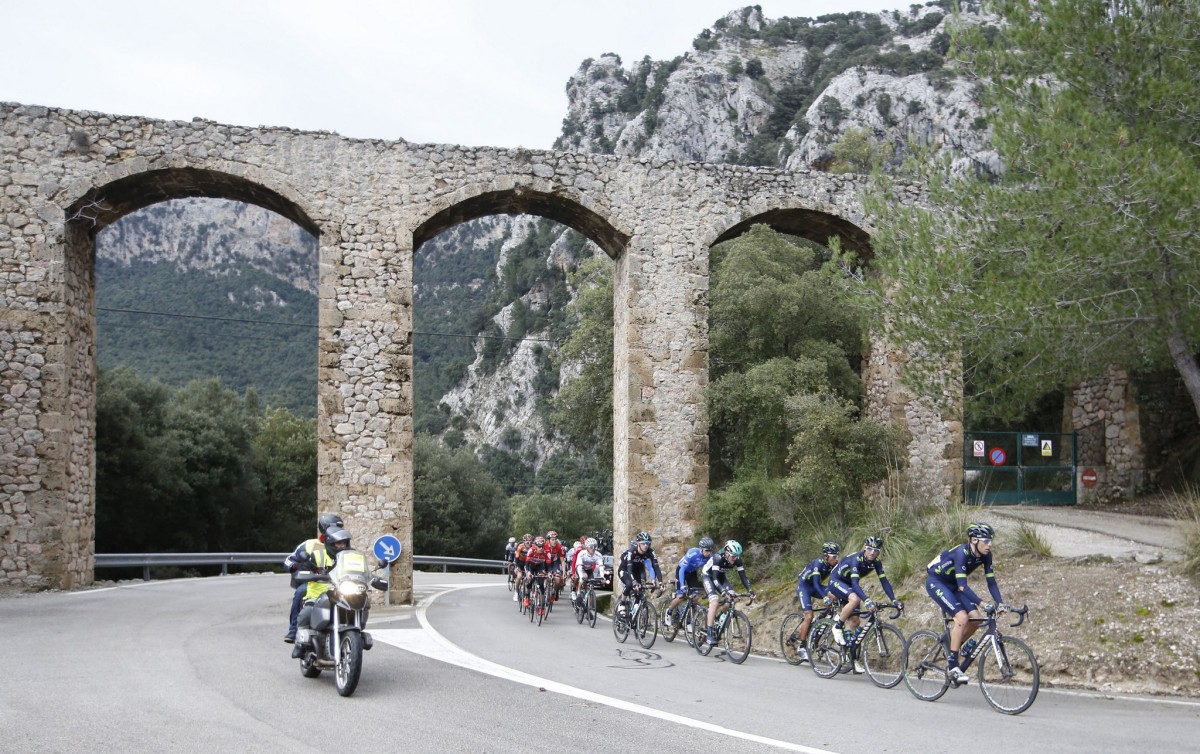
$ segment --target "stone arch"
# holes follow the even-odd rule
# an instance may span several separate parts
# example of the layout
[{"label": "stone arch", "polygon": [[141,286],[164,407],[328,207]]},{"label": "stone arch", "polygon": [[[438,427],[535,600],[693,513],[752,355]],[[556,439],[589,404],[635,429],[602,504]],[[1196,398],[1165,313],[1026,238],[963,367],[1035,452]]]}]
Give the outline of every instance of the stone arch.
[{"label": "stone arch", "polygon": [[604,217],[589,207],[577,196],[569,196],[560,187],[549,190],[532,189],[521,185],[511,189],[486,191],[459,200],[437,211],[413,231],[413,247],[414,253],[424,243],[450,227],[485,216],[497,214],[527,214],[540,216],[570,227],[593,241],[611,258],[616,259],[621,255],[629,241],[630,235],[619,230]]},{"label": "stone arch", "polygon": [[119,218],[150,205],[168,200],[193,197],[220,198],[252,204],[265,208],[292,221],[316,237],[320,237],[320,229],[288,187],[272,187],[275,181],[263,182],[247,176],[205,167],[163,167],[120,175],[106,181],[102,175],[94,187],[66,206],[67,223],[86,224],[87,233],[92,236]]},{"label": "stone arch", "polygon": [[99,174],[89,188],[65,207],[63,241],[64,263],[62,286],[65,308],[58,333],[47,344],[47,361],[61,366],[45,378],[44,400],[52,432],[48,432],[50,465],[64,470],[61,478],[46,487],[53,493],[41,501],[46,519],[54,521],[60,534],[57,542],[46,542],[41,551],[46,559],[41,572],[53,574],[51,581],[67,586],[89,583],[93,575],[95,545],[95,423],[96,379],[95,238],[100,231],[122,217],[150,205],[174,199],[196,197],[228,199],[257,205],[289,219],[319,238],[321,230],[288,187],[275,188],[250,178],[273,178],[261,170],[225,172],[208,167],[164,167],[136,170],[124,164]]},{"label": "stone arch", "polygon": [[714,237],[709,246],[736,238],[749,230],[754,224],[765,224],[778,232],[800,237],[826,246],[830,237],[840,238],[843,249],[856,252],[864,259],[869,259],[872,254],[869,234],[866,230],[840,216],[819,210],[798,207],[772,209],[741,220]]}]

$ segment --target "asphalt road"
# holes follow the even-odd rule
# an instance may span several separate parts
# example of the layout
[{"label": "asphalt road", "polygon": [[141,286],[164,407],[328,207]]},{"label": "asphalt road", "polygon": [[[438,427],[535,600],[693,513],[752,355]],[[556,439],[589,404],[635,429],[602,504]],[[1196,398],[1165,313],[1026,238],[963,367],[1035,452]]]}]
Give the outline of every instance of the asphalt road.
[{"label": "asphalt road", "polygon": [[[362,680],[353,698],[339,698],[329,674],[305,680],[282,639],[290,591],[284,575],[235,576],[131,585],[113,589],[0,598],[0,633],[8,650],[0,699],[0,749],[17,752],[326,752],[333,748],[361,752],[527,752],[531,745],[556,749],[686,751],[820,751],[949,752],[980,744],[990,752],[1128,751],[1179,746],[1200,723],[1200,705],[1042,691],[1031,710],[1015,718],[994,713],[974,685],[951,691],[936,704],[917,701],[901,686],[891,690],[876,689],[863,675],[821,680],[806,669],[755,656],[739,667],[714,656],[701,657],[680,640],[644,651],[632,641],[619,645],[604,618],[592,629],[577,624],[563,605],[539,628],[521,617],[497,576],[418,574],[417,588],[423,607],[375,608],[370,621],[377,645],[366,657]],[[776,642],[778,626],[761,627],[755,642]]]}]

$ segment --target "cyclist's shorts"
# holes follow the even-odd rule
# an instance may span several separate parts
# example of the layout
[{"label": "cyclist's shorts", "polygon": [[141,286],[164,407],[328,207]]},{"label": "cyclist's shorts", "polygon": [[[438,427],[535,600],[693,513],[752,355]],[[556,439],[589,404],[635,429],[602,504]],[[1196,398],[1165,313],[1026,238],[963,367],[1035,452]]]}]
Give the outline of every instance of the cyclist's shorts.
[{"label": "cyclist's shorts", "polygon": [[958,592],[956,584],[949,584],[933,576],[927,576],[925,587],[928,594],[944,613],[952,616],[960,610],[970,612],[975,607],[971,602]]},{"label": "cyclist's shorts", "polygon": [[539,575],[545,575],[548,570],[548,564],[544,562],[527,562],[525,565],[525,570],[527,574],[536,576]]},{"label": "cyclist's shorts", "polygon": [[801,583],[798,589],[798,594],[801,605],[802,611],[809,611],[813,610],[813,604],[820,599],[813,589],[811,582],[806,581]]},{"label": "cyclist's shorts", "polygon": [[702,587],[698,571],[690,571],[685,574],[683,582],[678,584],[675,594],[681,596],[686,594],[688,590],[702,591]]},{"label": "cyclist's shorts", "polygon": [[835,578],[830,578],[827,587],[827,591],[835,598],[844,602],[849,600],[850,596],[854,594],[854,590],[850,585]]}]

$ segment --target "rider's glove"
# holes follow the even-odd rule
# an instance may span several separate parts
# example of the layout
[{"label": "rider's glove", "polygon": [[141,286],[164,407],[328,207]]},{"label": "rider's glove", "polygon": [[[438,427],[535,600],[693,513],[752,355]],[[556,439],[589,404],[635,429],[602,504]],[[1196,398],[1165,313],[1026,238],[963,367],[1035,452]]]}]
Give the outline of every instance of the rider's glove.
[{"label": "rider's glove", "polygon": [[833,600],[829,595],[825,595],[822,599],[822,605],[827,607],[832,604]]},{"label": "rider's glove", "polygon": [[897,609],[902,611],[904,607],[902,601],[898,600],[894,600],[892,604]]},{"label": "rider's glove", "polygon": [[868,599],[864,604],[865,610],[872,611],[876,609],[877,605],[873,600]]},{"label": "rider's glove", "polygon": [[986,614],[991,614],[995,612],[997,608],[996,604],[989,602],[987,602],[980,605],[979,608],[981,610]]},{"label": "rider's glove", "polygon": [[997,607],[998,612],[1006,612],[1011,610],[1010,606],[1004,603],[1000,603]]}]

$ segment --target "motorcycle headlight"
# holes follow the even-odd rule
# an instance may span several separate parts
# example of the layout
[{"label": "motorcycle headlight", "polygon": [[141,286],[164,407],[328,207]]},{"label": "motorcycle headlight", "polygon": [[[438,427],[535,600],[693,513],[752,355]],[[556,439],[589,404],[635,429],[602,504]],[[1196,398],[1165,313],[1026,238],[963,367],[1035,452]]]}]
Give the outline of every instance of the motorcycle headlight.
[{"label": "motorcycle headlight", "polygon": [[349,598],[363,595],[367,591],[367,586],[360,582],[353,580],[344,580],[338,586],[339,593],[345,597]]}]

